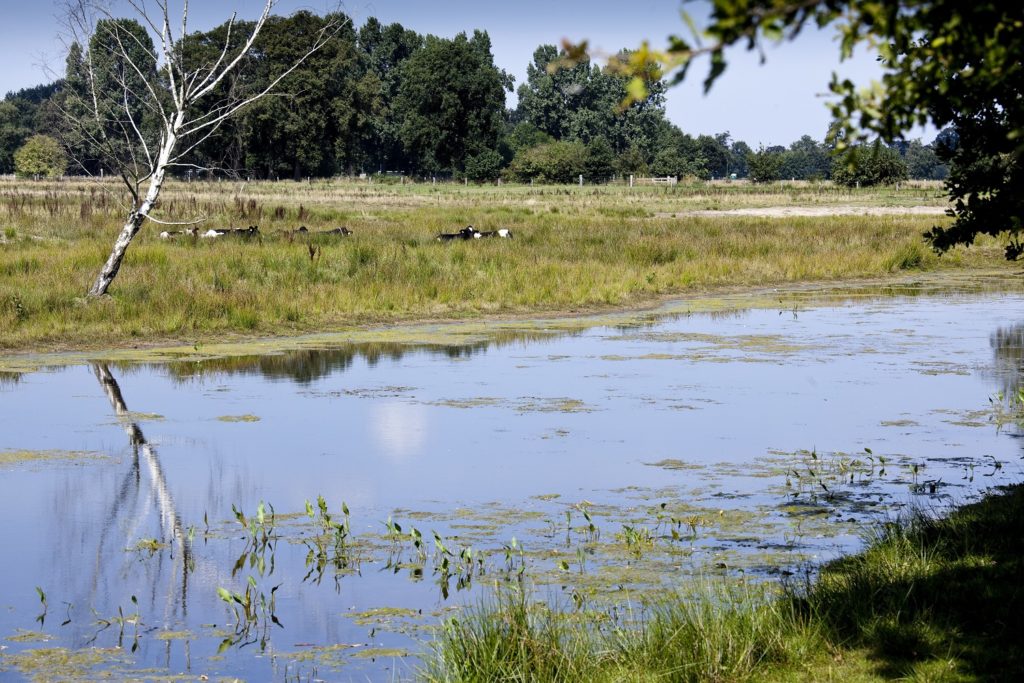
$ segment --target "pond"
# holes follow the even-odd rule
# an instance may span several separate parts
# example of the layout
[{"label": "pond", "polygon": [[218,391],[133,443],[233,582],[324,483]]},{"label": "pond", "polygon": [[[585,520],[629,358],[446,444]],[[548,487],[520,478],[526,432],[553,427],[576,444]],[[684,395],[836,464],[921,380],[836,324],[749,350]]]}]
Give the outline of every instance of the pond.
[{"label": "pond", "polygon": [[865,528],[912,506],[938,511],[1024,477],[1018,428],[998,419],[1021,382],[1024,294],[1010,290],[919,292],[915,288],[762,294],[756,307],[728,306],[707,314],[682,301],[653,312],[578,320],[572,328],[506,322],[498,335],[474,333],[469,343],[372,342],[337,344],[318,336],[315,348],[173,362],[75,362],[0,376],[0,541],[3,550],[0,673],[14,677],[173,676],[237,676],[259,680],[370,680],[414,678],[433,627],[465,605],[475,605],[497,586],[517,586],[567,609],[615,610],[700,578],[775,580],[861,546]]}]

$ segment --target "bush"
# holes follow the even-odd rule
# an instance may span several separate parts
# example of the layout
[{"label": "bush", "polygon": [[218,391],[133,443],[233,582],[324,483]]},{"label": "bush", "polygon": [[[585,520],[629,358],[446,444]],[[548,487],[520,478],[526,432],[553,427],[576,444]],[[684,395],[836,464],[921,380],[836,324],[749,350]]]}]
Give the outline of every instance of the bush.
[{"label": "bush", "polygon": [[509,173],[514,179],[523,181],[535,179],[542,182],[563,183],[573,183],[580,174],[586,174],[588,157],[586,146],[580,142],[572,142],[558,141],[519,150],[509,167]]},{"label": "bush", "polygon": [[487,149],[475,155],[467,157],[465,163],[465,177],[474,182],[482,182],[496,179],[499,175],[504,161],[498,151]]},{"label": "bush", "polygon": [[58,141],[51,137],[44,135],[33,135],[14,153],[15,169],[17,175],[24,177],[44,176],[50,178],[55,178],[63,175],[67,167],[67,158]]},{"label": "bush", "polygon": [[648,172],[648,167],[643,154],[635,145],[629,148],[620,154],[616,161],[616,165],[618,172],[624,176],[632,174],[639,175],[646,175]]},{"label": "bush", "polygon": [[851,187],[857,185],[866,186],[892,184],[908,179],[908,165],[897,151],[889,147],[878,144],[868,150],[861,148],[854,148],[848,155],[836,158],[833,163],[832,178],[834,182]]},{"label": "bush", "polygon": [[603,137],[597,137],[586,146],[586,157],[584,174],[588,181],[595,182],[606,182],[615,174],[615,154],[609,142]]},{"label": "bush", "polygon": [[764,183],[777,181],[782,178],[783,155],[779,152],[766,150],[762,145],[756,153],[750,154],[747,158],[749,176],[755,183]]}]

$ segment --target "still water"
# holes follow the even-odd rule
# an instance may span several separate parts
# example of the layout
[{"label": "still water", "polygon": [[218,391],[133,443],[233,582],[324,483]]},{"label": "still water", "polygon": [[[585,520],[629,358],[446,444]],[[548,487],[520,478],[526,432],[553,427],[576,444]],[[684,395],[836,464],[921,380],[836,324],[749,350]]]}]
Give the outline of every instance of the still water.
[{"label": "still water", "polygon": [[[912,507],[937,510],[1023,478],[1022,444],[1013,425],[997,426],[999,397],[1014,394],[1021,383],[1024,295],[988,294],[874,298],[841,305],[811,302],[715,315],[681,315],[586,328],[571,334],[514,334],[468,346],[363,344],[251,357],[161,364],[77,364],[0,379],[0,639],[0,676],[169,675],[237,676],[254,680],[390,680],[414,677],[432,628],[460,606],[477,604],[496,585],[517,585],[570,609],[609,609],[700,577],[775,579],[861,546],[865,525]],[[322,494],[330,521],[317,509]]]}]

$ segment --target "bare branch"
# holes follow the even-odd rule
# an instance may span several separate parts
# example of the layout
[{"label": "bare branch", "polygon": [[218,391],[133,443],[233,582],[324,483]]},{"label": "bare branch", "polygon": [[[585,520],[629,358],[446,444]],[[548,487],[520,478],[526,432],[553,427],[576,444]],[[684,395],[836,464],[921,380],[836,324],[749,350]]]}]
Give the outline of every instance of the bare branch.
[{"label": "bare branch", "polygon": [[253,103],[272,92],[280,82],[302,65],[308,58],[323,47],[345,24],[339,22],[324,27],[318,31],[316,40],[313,46],[287,69],[276,77],[271,83],[258,93],[233,104],[226,105],[221,109],[223,113],[217,114],[211,118],[211,113],[195,118],[192,124],[199,124],[182,130],[182,135],[192,135],[212,125],[217,125],[225,119],[229,118],[239,110]]},{"label": "bare branch", "polygon": [[167,226],[187,226],[200,224],[208,220],[208,216],[204,216],[188,221],[166,221],[153,217],[151,214],[147,214],[147,219],[157,224]]},{"label": "bare branch", "polygon": [[[164,110],[161,100],[149,78],[135,62],[121,40],[119,35],[120,31],[113,31],[108,29],[106,33],[112,36],[117,43],[120,51],[120,55],[133,69],[147,88],[158,112],[166,124],[169,124],[168,116]],[[142,50],[148,52],[148,48],[139,41],[138,37],[129,32],[128,34]],[[114,22],[111,26],[118,26]],[[113,17],[108,16],[113,22]]]},{"label": "bare branch", "polygon": [[[204,79],[203,84],[214,74],[223,62],[230,48],[231,37],[237,13],[233,13],[227,24],[227,34],[225,39],[223,48],[220,55],[213,65],[209,69]],[[193,78],[189,84],[190,89],[193,85],[195,80],[204,69],[197,69],[194,73]]]},{"label": "bare branch", "polygon": [[187,99],[192,102],[197,101],[213,90],[242,60],[249,52],[268,18],[277,0],[266,0],[262,13],[246,42],[231,62],[220,71],[211,81],[209,77],[200,86],[199,91],[188,93]]}]

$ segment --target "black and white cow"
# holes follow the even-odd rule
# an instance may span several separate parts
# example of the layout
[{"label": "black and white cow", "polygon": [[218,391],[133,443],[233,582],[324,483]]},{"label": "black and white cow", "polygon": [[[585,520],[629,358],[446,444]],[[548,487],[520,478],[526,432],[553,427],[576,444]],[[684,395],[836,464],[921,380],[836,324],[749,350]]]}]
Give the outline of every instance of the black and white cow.
[{"label": "black and white cow", "polygon": [[469,225],[455,233],[442,233],[437,235],[436,239],[439,241],[450,241],[459,239],[464,240],[468,240],[476,238],[479,234],[473,226]]},{"label": "black and white cow", "polygon": [[492,231],[481,231],[476,233],[475,238],[506,238],[510,239],[514,237],[512,233],[508,228],[502,228]]}]

